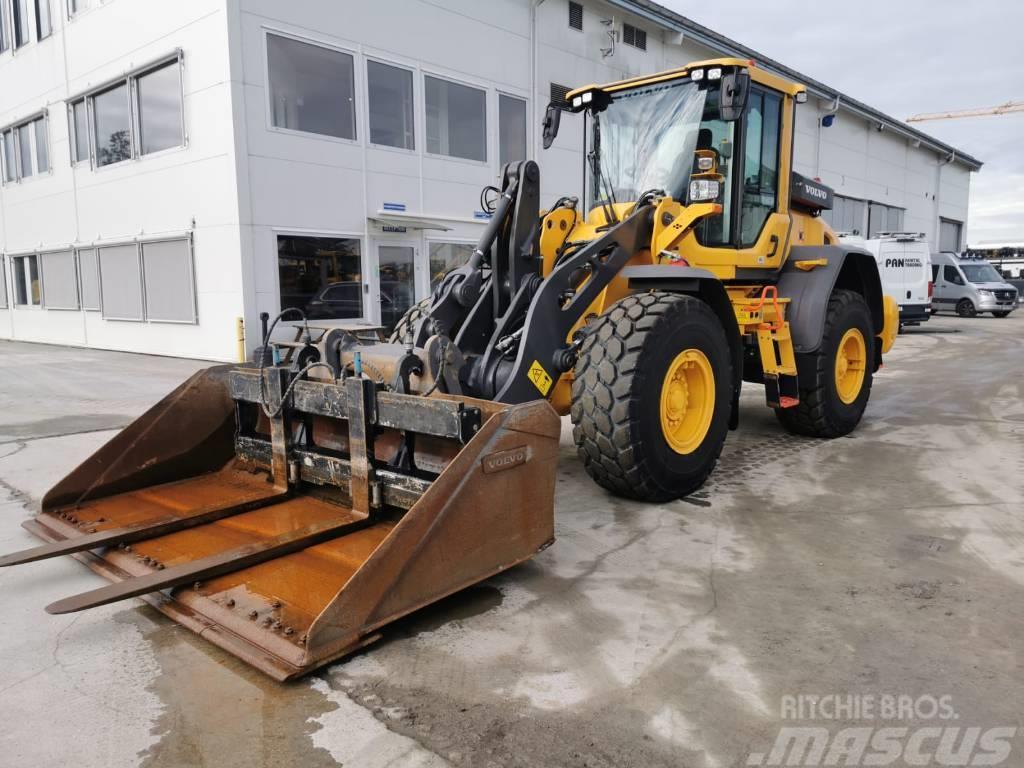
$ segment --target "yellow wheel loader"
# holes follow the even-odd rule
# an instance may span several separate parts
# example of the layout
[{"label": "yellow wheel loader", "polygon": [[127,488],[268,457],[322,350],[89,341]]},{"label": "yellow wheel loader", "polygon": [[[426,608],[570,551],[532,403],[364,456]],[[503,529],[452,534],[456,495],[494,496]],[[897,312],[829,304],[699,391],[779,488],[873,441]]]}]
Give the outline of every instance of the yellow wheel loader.
[{"label": "yellow wheel loader", "polygon": [[[61,614],[140,595],[162,612],[278,679],[293,678],[369,643],[388,622],[529,558],[553,541],[553,498],[561,415],[570,414],[579,455],[590,477],[614,494],[657,503],[698,489],[715,466],[728,431],[738,426],[741,383],[759,383],[784,429],[814,437],[840,437],[855,428],[865,410],[874,374],[896,336],[896,302],[883,295],[873,256],[840,244],[819,215],[831,205],[832,190],[792,172],[794,111],[805,90],[740,59],[717,59],[646,77],[579,89],[545,113],[544,146],[551,146],[564,108],[585,115],[585,200],[563,197],[548,211],[540,211],[540,170],[532,160],[504,166],[501,187],[487,189],[494,212],[469,262],[445,275],[429,300],[411,309],[387,343],[340,323],[309,323],[298,310],[286,310],[267,328],[253,363],[201,371],[134,422],[45,495],[40,514],[26,526],[48,543],[0,559],[7,566],[71,553],[113,583],[47,607]],[[272,341],[280,318],[294,318],[294,338]]]}]

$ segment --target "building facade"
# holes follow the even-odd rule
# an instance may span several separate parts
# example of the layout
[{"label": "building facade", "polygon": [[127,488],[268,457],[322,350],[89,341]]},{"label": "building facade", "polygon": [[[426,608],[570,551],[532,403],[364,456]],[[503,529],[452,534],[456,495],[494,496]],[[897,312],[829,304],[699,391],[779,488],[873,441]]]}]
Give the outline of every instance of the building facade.
[{"label": "building facade", "polygon": [[565,112],[556,145],[541,150],[539,123],[546,105],[572,87],[665,69],[720,55],[740,55],[809,86],[810,99],[798,109],[795,170],[834,186],[838,205],[829,215],[835,228],[869,235],[884,230],[923,231],[936,249],[961,249],[971,175],[980,162],[647,0],[404,0],[400,3],[245,0],[191,0],[187,3],[153,3],[142,0],[0,0],[0,251],[0,338],[228,360],[238,356],[238,319],[244,319],[250,349],[258,343],[258,313],[297,305],[313,318],[346,318],[390,325],[450,267],[464,260],[487,220],[480,189],[497,183],[503,163],[532,156],[541,162],[543,202],[583,193],[582,118]]}]

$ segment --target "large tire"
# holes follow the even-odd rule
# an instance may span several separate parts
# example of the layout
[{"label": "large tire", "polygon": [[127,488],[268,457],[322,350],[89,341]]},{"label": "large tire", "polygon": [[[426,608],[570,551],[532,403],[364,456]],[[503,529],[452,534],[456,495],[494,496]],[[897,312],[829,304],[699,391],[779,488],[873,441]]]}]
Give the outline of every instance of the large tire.
[{"label": "large tire", "polygon": [[[800,403],[796,406],[775,409],[778,419],[787,430],[795,434],[814,437],[833,438],[849,434],[859,424],[870,396],[877,340],[872,331],[872,322],[869,308],[863,296],[851,290],[836,290],[828,302],[822,341],[817,352],[813,354],[813,377],[811,381],[800,381],[799,392]],[[841,342],[858,347],[855,334],[859,334],[863,346],[859,350],[863,374],[858,386],[854,386],[858,377],[847,378],[847,373],[857,371],[856,365],[842,365],[844,375],[840,377],[839,355]]]},{"label": "large tire", "polygon": [[679,498],[699,489],[714,468],[727,434],[732,397],[732,375],[730,350],[724,329],[711,308],[697,298],[662,292],[631,295],[619,301],[589,326],[574,373],[571,412],[574,440],[586,472],[602,487],[622,497],[658,503]]},{"label": "large tire", "polygon": [[970,299],[964,298],[956,306],[956,311],[959,316],[967,318],[974,317],[977,315],[976,307]]},{"label": "large tire", "polygon": [[388,338],[388,343],[405,343],[407,334],[410,329],[415,331],[415,327],[419,320],[426,315],[432,299],[428,297],[413,305],[406,311],[395,326]]}]

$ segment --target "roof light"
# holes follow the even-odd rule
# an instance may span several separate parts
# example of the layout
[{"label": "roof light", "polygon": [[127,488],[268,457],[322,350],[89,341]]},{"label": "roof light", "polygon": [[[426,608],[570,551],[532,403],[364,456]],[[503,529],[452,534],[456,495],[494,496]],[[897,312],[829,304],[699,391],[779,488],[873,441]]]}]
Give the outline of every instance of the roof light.
[{"label": "roof light", "polygon": [[593,99],[593,91],[588,91],[583,93],[581,99],[582,97],[582,103],[585,104],[591,103]]},{"label": "roof light", "polygon": [[704,69],[697,69],[690,72],[691,81],[701,81],[704,77]]},{"label": "roof light", "polygon": [[582,106],[582,96],[575,96],[572,101],[572,105],[574,108],[578,108]]},{"label": "roof light", "polygon": [[720,80],[722,76],[722,69],[717,67],[708,69],[707,74],[708,80]]},{"label": "roof light", "polygon": [[697,164],[698,170],[703,171],[709,171],[713,169],[714,165],[714,159],[711,157],[697,157]]}]

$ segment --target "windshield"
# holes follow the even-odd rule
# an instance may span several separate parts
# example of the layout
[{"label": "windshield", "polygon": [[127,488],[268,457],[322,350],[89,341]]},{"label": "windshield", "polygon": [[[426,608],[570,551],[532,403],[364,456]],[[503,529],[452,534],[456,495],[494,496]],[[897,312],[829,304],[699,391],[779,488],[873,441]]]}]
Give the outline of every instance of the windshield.
[{"label": "windshield", "polygon": [[[615,97],[606,110],[594,116],[588,167],[588,206],[597,201],[627,202],[637,200],[641,193],[654,189],[663,190],[678,200],[682,200],[689,181],[707,92],[690,81],[678,81],[625,92]],[[600,180],[593,166],[595,159],[600,168]]]},{"label": "windshield", "polygon": [[982,263],[980,264],[961,264],[960,266],[968,281],[974,283],[1003,282],[1002,278],[996,270],[988,263]]}]

